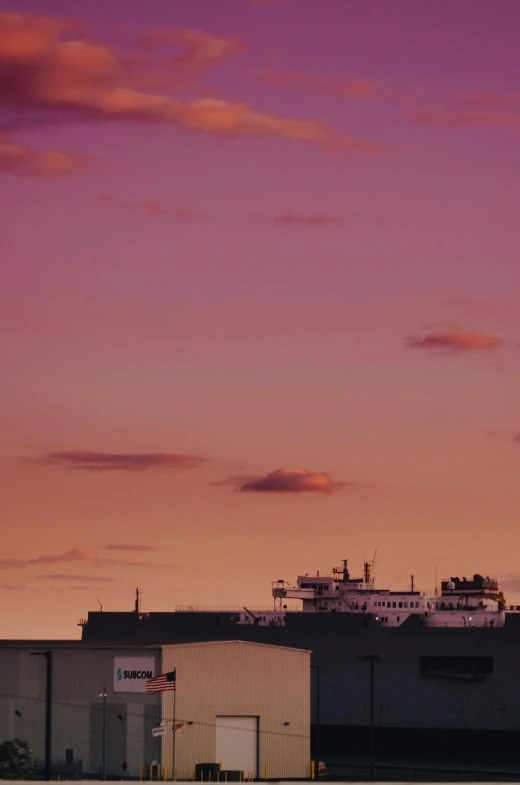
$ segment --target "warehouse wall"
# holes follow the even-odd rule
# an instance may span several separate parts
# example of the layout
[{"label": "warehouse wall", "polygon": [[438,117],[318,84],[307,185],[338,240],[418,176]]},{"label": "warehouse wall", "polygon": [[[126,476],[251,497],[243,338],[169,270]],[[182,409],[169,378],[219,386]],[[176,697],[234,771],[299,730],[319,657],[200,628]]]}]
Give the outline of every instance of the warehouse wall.
[{"label": "warehouse wall", "polygon": [[[177,669],[176,719],[183,722],[183,728],[176,733],[175,744],[176,774],[179,779],[192,775],[194,764],[202,762],[216,762],[216,735],[215,718],[219,715],[259,716],[259,773],[263,778],[265,762],[269,778],[300,778],[309,776],[310,746],[310,653],[300,650],[236,641],[162,647],[162,672]],[[166,765],[169,778],[172,770],[172,747],[173,691],[163,692],[163,719],[168,725],[168,735],[162,738],[162,760]]]},{"label": "warehouse wall", "polygon": [[156,663],[155,673],[160,672],[160,649],[88,648],[81,644],[71,647],[49,642],[43,647],[34,641],[26,645],[16,647],[0,644],[0,742],[16,737],[28,742],[39,766],[43,766],[44,752],[46,668],[45,657],[31,655],[33,651],[53,650],[53,764],[56,770],[65,766],[66,749],[73,749],[75,760],[82,761],[84,774],[99,774],[102,769],[102,731],[103,717],[101,692],[107,687],[107,752],[108,774],[123,775],[122,762],[127,762],[127,774],[138,776],[140,763],[149,764],[157,755],[157,744],[150,732],[160,719],[160,696],[143,693],[114,692],[114,657],[153,657]]}]

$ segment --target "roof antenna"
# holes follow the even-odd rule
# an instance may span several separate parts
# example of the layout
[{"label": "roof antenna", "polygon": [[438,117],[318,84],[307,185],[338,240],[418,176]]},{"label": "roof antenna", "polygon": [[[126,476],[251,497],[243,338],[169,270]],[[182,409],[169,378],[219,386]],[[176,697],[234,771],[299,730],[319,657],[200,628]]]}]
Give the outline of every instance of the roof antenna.
[{"label": "roof antenna", "polygon": [[103,610],[103,607],[100,601],[98,600],[100,599],[96,599],[97,603],[98,603],[100,608],[100,612],[104,611]]},{"label": "roof antenna", "polygon": [[136,587],[136,594],[135,605],[134,609],[136,613],[140,613],[140,599],[141,601],[140,595],[140,591],[139,587]]}]

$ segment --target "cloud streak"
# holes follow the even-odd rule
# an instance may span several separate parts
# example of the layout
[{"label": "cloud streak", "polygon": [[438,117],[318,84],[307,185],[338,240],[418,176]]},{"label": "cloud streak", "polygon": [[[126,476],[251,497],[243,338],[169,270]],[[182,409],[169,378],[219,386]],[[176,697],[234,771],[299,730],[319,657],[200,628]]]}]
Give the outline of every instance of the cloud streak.
[{"label": "cloud streak", "polygon": [[50,466],[58,466],[81,471],[119,471],[128,472],[158,470],[193,469],[201,467],[208,460],[199,456],[183,454],[159,453],[146,453],[128,454],[75,450],[73,451],[60,451],[47,454],[37,459],[37,463]]},{"label": "cloud streak", "polygon": [[316,76],[295,72],[276,70],[273,66],[269,66],[261,72],[261,79],[271,85],[282,87],[289,86],[307,90],[319,95],[328,95],[348,100],[369,98],[380,92],[385,85],[384,81],[367,80],[354,75],[338,76]]},{"label": "cloud streak", "polygon": [[116,209],[149,215],[155,217],[175,219],[185,221],[192,221],[197,219],[210,220],[214,218],[214,215],[187,208],[170,208],[162,204],[155,201],[135,202],[126,201],[118,197],[114,194],[108,193],[99,197],[98,204]]},{"label": "cloud streak", "polygon": [[86,167],[87,158],[56,150],[42,152],[28,145],[17,141],[11,134],[3,133],[0,137],[0,172],[35,178],[59,178],[66,177]]},{"label": "cloud streak", "polygon": [[405,345],[408,349],[417,350],[424,350],[438,353],[455,355],[467,353],[495,351],[504,347],[507,343],[503,338],[493,335],[478,331],[465,331],[461,329],[457,329],[457,325],[452,323],[445,324],[441,323],[435,323],[429,326],[435,328],[422,335],[412,335],[405,338]]},{"label": "cloud streak", "polygon": [[335,226],[344,225],[349,222],[346,217],[332,214],[303,214],[290,211],[282,211],[274,216],[272,220],[277,224],[284,224],[292,226],[312,227],[325,226]]},{"label": "cloud streak", "polygon": [[136,544],[108,544],[106,547],[107,550],[123,551],[130,552],[150,552],[157,551],[159,548],[148,545]]},{"label": "cloud streak", "polygon": [[133,567],[158,566],[151,562],[135,562],[124,559],[103,558],[98,556],[95,552],[79,548],[75,548],[60,554],[44,554],[33,558],[25,559],[4,559],[0,560],[0,569],[24,569],[29,566],[54,564],[88,563],[94,566],[100,566],[105,565],[112,566]]},{"label": "cloud streak", "polygon": [[[226,101],[205,97],[186,102],[171,96],[149,91],[165,80],[165,65],[160,59],[159,64],[142,49],[130,55],[121,55],[114,48],[88,41],[63,38],[71,23],[58,19],[3,13],[0,17],[0,96],[7,111],[11,111],[18,125],[22,122],[23,111],[31,120],[35,111],[57,121],[79,119],[94,121],[134,121],[166,124],[194,132],[230,139],[254,137],[276,137],[307,143],[328,151],[341,153],[354,152],[373,154],[385,149],[385,145],[347,136],[318,121],[286,118],[254,111],[244,102],[232,104]],[[222,44],[223,39],[215,39],[195,31],[183,31],[187,48],[180,59],[166,60],[167,79],[174,85],[176,68],[180,69],[178,76],[181,84],[188,64],[213,63],[229,53],[230,47]],[[155,73],[160,64],[161,74]]]},{"label": "cloud streak", "polygon": [[82,582],[87,583],[95,582],[100,583],[113,583],[117,582],[117,579],[109,577],[87,575],[67,574],[41,574],[36,576],[37,578],[44,579],[48,579],[60,581]]},{"label": "cloud streak", "polygon": [[247,480],[239,485],[238,489],[243,492],[270,493],[315,493],[329,495],[347,487],[347,483],[333,480],[325,473],[315,473],[299,468],[280,468],[262,477]]},{"label": "cloud streak", "polygon": [[410,116],[414,122],[425,125],[442,126],[456,128],[475,128],[492,127],[515,128],[520,127],[520,115],[506,111],[498,112],[492,112],[475,109],[457,110],[435,108],[412,112]]}]

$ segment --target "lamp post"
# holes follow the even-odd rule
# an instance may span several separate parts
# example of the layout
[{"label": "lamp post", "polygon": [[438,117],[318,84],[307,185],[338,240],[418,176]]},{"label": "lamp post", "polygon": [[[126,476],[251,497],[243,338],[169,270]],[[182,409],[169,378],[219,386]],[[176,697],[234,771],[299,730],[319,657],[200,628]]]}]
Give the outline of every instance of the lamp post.
[{"label": "lamp post", "polygon": [[382,662],[387,658],[383,655],[373,654],[358,655],[358,659],[363,662],[370,662],[370,780],[374,781],[375,753],[375,736],[374,713],[374,663],[378,662]]},{"label": "lamp post", "polygon": [[311,664],[311,671],[314,667],[315,671],[316,669],[315,707],[316,731],[315,736],[315,754],[317,761],[316,777],[319,778],[320,772],[320,666],[317,664]]},{"label": "lamp post", "polygon": [[45,779],[51,780],[52,768],[52,665],[53,661],[52,656],[52,651],[47,650],[43,652],[33,652],[32,656],[43,656],[46,661],[46,686],[45,709]]},{"label": "lamp post", "polygon": [[105,685],[102,693],[98,695],[103,698],[102,730],[102,780],[106,782],[107,776],[107,690]]}]

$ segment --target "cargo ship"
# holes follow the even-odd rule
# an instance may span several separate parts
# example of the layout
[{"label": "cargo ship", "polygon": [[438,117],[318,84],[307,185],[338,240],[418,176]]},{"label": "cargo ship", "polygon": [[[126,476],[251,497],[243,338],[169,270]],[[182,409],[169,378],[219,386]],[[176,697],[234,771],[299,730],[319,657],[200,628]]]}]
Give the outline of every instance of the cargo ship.
[{"label": "cargo ship", "polygon": [[[372,564],[365,562],[361,577],[352,577],[345,559],[341,567],[333,569],[330,575],[299,575],[294,585],[282,579],[272,582],[272,608],[220,608],[179,606],[172,612],[142,612],[138,590],[132,612],[93,611],[81,622],[83,642],[160,644],[239,639],[312,650],[312,725],[323,755],[357,756],[368,749],[370,718],[374,722],[378,754],[389,760],[419,759],[476,764],[484,760],[487,766],[520,763],[520,614],[517,606],[508,606],[496,580],[477,573],[469,578],[456,576],[442,581],[440,591],[417,592],[411,575],[409,591],[376,588]],[[302,604],[299,610],[288,605],[296,600]]]}]

